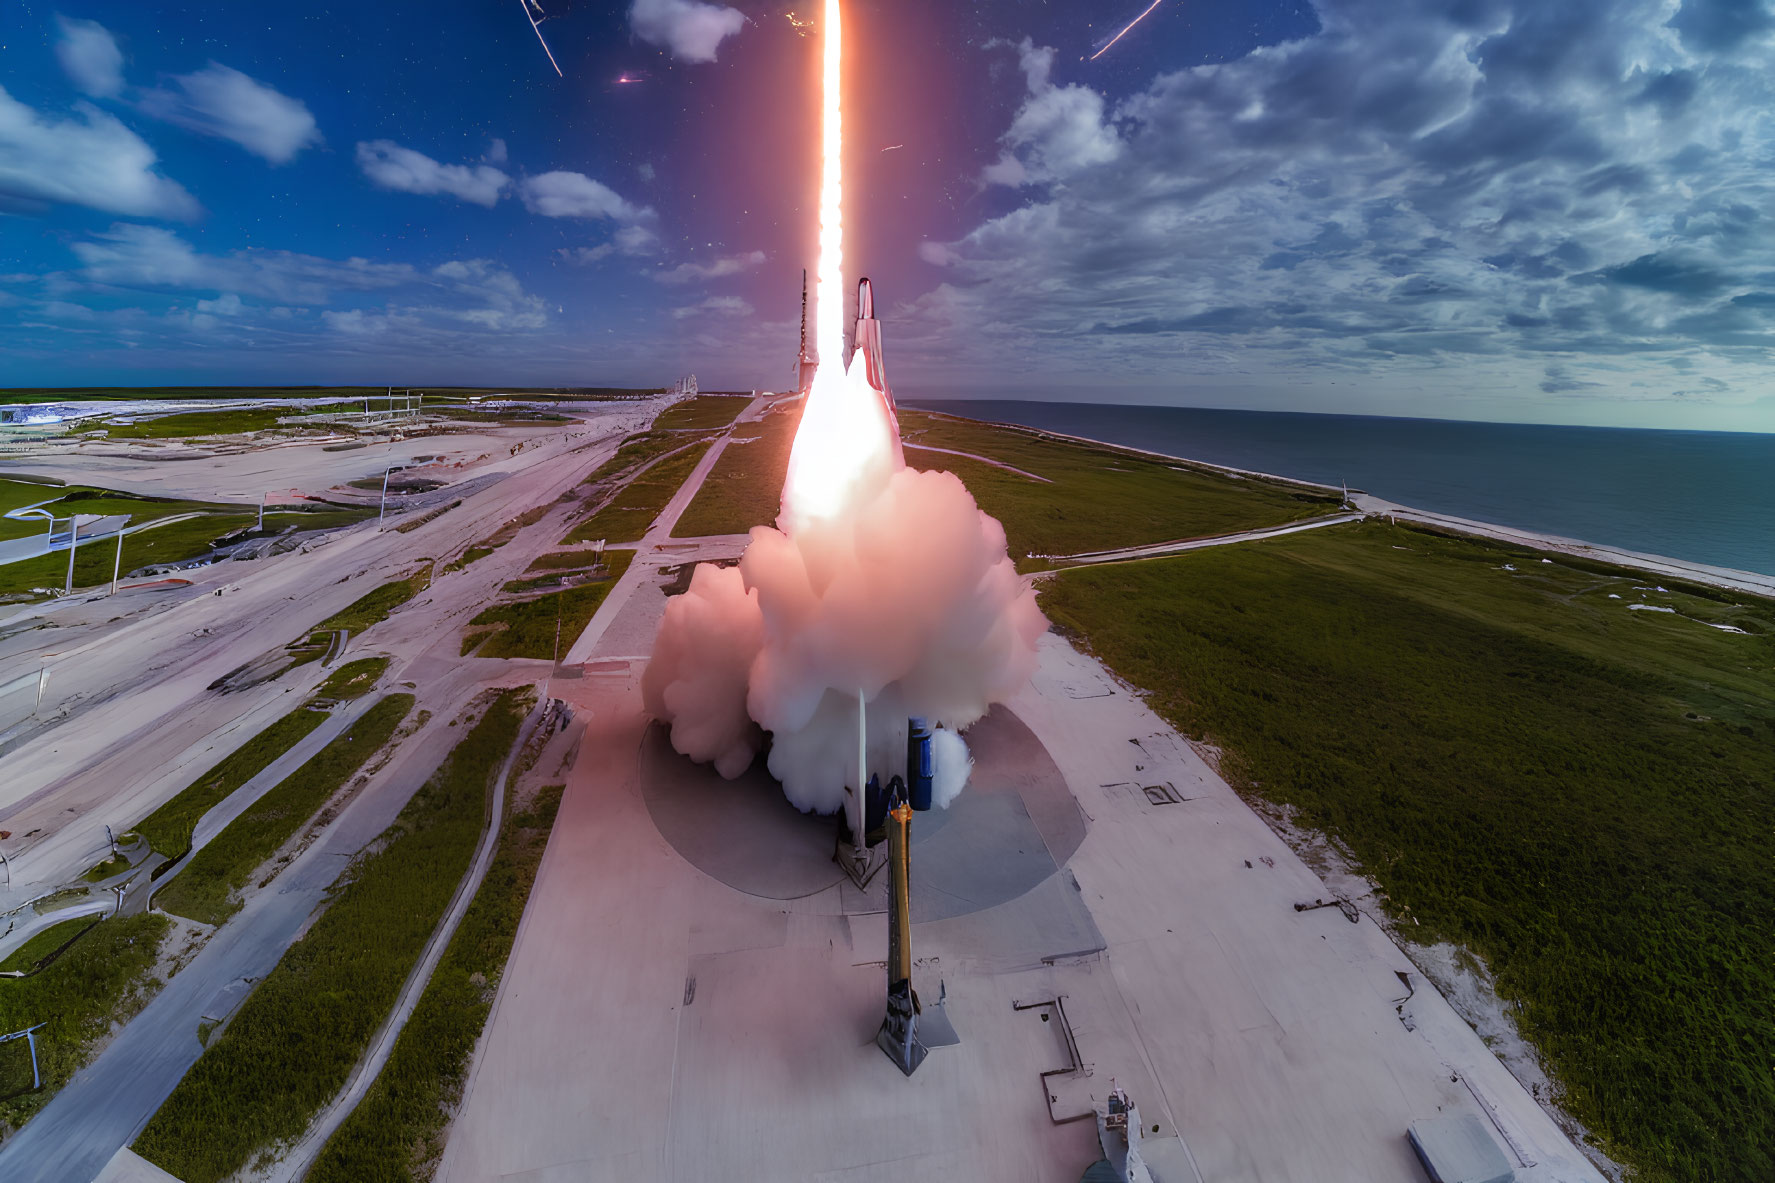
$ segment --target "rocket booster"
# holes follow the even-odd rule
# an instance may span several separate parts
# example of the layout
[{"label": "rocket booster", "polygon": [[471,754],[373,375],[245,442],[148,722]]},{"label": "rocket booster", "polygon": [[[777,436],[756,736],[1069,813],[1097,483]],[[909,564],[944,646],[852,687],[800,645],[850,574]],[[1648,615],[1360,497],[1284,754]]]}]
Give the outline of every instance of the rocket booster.
[{"label": "rocket booster", "polygon": [[882,344],[881,323],[875,316],[871,281],[866,277],[859,280],[853,354],[851,364],[851,372],[862,379],[880,398],[893,436],[896,458],[900,459],[899,431],[895,403],[885,372]]}]

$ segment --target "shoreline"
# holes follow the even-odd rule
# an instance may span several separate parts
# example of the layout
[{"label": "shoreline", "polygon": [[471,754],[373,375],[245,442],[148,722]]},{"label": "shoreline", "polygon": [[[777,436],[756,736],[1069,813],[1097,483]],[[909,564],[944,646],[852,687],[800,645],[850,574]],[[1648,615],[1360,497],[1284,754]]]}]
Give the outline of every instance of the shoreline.
[{"label": "shoreline", "polygon": [[[1368,517],[1383,517],[1430,526],[1441,530],[1596,561],[1723,590],[1775,600],[1775,576],[1722,567],[1485,522],[1405,506],[1361,490],[1348,490],[1349,500]],[[993,425],[1035,436],[1080,443],[1244,479],[1259,479],[1286,486],[1340,494],[1346,492],[1342,487],[1238,468],[1020,424],[978,419],[922,408],[914,408],[936,417]]]}]

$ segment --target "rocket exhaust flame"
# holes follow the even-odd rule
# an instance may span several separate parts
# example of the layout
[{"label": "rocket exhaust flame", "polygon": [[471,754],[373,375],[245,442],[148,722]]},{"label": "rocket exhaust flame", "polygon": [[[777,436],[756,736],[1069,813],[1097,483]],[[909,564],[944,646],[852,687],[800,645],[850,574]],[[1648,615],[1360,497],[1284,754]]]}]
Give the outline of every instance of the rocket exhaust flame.
[{"label": "rocket exhaust flame", "polygon": [[[944,807],[965,784],[972,762],[958,733],[1016,690],[1034,670],[1036,641],[1048,625],[1009,559],[1002,526],[980,510],[957,476],[905,467],[868,280],[860,283],[855,355],[844,364],[841,54],[840,0],[825,0],[822,156],[816,332],[819,360],[791,451],[777,528],[756,527],[738,569],[699,565],[685,594],[669,600],[642,687],[648,713],[670,726],[674,749],[731,777],[741,775],[768,741],[769,767],[791,802],[804,811],[832,813],[861,797],[865,772],[887,777],[904,771],[908,716],[922,716],[936,723],[934,803]],[[866,720],[867,760],[858,764],[858,722]]]},{"label": "rocket exhaust flame", "polygon": [[819,254],[816,284],[816,342],[819,361],[792,451],[783,496],[784,529],[789,532],[846,514],[863,491],[875,487],[899,464],[897,432],[880,393],[869,386],[854,364],[846,369],[844,334],[842,178],[842,27],[839,0],[826,0],[823,54],[822,153]]}]

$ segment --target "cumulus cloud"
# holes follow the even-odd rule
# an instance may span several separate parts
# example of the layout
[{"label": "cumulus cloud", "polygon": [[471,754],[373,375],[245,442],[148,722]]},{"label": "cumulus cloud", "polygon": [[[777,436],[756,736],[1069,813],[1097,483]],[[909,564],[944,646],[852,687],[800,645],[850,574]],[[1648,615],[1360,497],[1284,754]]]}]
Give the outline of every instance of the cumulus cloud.
[{"label": "cumulus cloud", "polygon": [[1021,203],[953,241],[923,245],[919,255],[951,277],[911,307],[896,331],[928,358],[998,355],[1021,358],[1031,372],[1120,370],[1189,380],[1246,374],[1428,374],[1445,366],[1536,397],[1590,381],[1626,398],[1623,370],[1601,364],[1624,353],[1693,355],[1701,366],[1749,365],[1775,344],[1775,316],[1754,297],[1775,287],[1775,233],[1768,220],[1775,189],[1762,162],[1775,152],[1775,82],[1750,49],[1771,37],[1767,7],[1716,0],[1574,0],[1553,6],[1532,0],[1320,0],[1318,33],[1229,61],[1166,73],[1118,103],[1063,80],[1056,56],[1025,41],[1018,49],[1027,91],[984,178],[1021,194]]},{"label": "cumulus cloud", "polygon": [[686,262],[670,269],[656,272],[653,277],[659,282],[670,285],[686,284],[694,281],[721,278],[737,275],[750,268],[763,264],[767,260],[762,250],[719,257],[707,263]]},{"label": "cumulus cloud", "polygon": [[707,314],[726,316],[744,316],[751,315],[754,309],[747,301],[739,297],[730,296],[712,297],[694,305],[675,308],[673,312],[674,319],[684,319],[695,316]]},{"label": "cumulus cloud", "polygon": [[86,103],[75,104],[78,118],[63,119],[39,113],[14,99],[0,86],[0,211],[9,207],[30,209],[58,203],[74,204],[122,215],[169,218],[193,218],[199,211],[198,203],[181,185],[156,171],[157,155],[142,139],[112,116]]},{"label": "cumulus cloud", "polygon": [[139,104],[144,113],[194,132],[231,141],[275,164],[287,163],[304,148],[322,142],[315,120],[302,102],[225,65],[213,61],[199,71],[171,79],[176,88],[158,88],[144,93]]},{"label": "cumulus cloud", "polygon": [[580,173],[569,171],[552,171],[523,179],[519,186],[523,201],[530,212],[549,217],[569,217],[634,222],[651,215],[651,211],[631,205],[609,187]]},{"label": "cumulus cloud", "polygon": [[124,83],[122,74],[123,56],[112,34],[103,26],[93,21],[57,16],[61,35],[56,45],[57,58],[71,81],[84,93],[93,97],[114,97],[122,91]]},{"label": "cumulus cloud", "polygon": [[453,292],[470,298],[468,305],[454,309],[432,308],[433,313],[499,331],[542,328],[547,322],[546,307],[542,299],[526,292],[517,278],[502,265],[486,258],[446,262],[434,269],[433,276],[445,282]]},{"label": "cumulus cloud", "polygon": [[1123,149],[1117,132],[1105,123],[1105,104],[1101,94],[1079,85],[1055,86],[1051,79],[1056,50],[1037,46],[1027,37],[1018,45],[1019,60],[1030,94],[1003,137],[1004,152],[999,161],[985,170],[984,177],[989,182],[1014,186],[1058,179],[1081,169],[1114,161]]},{"label": "cumulus cloud", "polygon": [[381,188],[423,195],[449,194],[460,200],[492,208],[511,179],[504,172],[487,165],[471,166],[443,164],[417,151],[385,139],[357,143],[356,161],[367,178]]},{"label": "cumulus cloud", "polygon": [[527,209],[542,216],[616,222],[617,226],[608,243],[594,248],[577,248],[562,253],[571,261],[581,263],[595,262],[613,252],[629,256],[644,256],[656,252],[660,243],[654,227],[658,217],[651,207],[637,206],[625,200],[609,187],[580,173],[568,171],[554,171],[523,179],[516,187]]},{"label": "cumulus cloud", "polygon": [[715,62],[720,43],[729,36],[738,35],[746,22],[746,17],[736,9],[694,0],[634,0],[629,11],[631,29],[641,40],[666,49],[678,60],[695,63]]}]

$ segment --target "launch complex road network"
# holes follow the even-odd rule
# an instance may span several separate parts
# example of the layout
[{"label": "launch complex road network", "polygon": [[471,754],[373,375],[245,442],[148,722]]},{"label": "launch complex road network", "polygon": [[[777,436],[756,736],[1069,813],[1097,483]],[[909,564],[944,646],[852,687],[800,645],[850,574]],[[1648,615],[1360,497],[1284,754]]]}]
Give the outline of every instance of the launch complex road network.
[{"label": "launch complex road network", "polygon": [[[457,1182],[946,1180],[1157,1183],[1592,1183],[1621,1178],[1470,964],[1403,941],[1400,921],[1340,848],[1252,799],[1235,767],[1042,613],[1053,572],[1368,530],[1531,549],[1544,560],[1631,567],[1637,601],[1724,644],[1749,632],[1669,594],[1658,579],[1749,597],[1775,595],[1775,580],[1436,517],[1353,492],[913,411],[895,403],[878,292],[844,268],[841,4],[823,0],[819,232],[812,321],[786,392],[590,391],[273,392],[210,402],[63,400],[61,411],[9,415],[0,444],[0,1180],[48,1182],[423,1179]],[[1047,459],[1151,483],[1116,527],[1061,554],[1031,554],[982,503],[1073,479]]]}]

